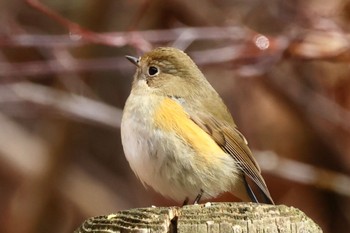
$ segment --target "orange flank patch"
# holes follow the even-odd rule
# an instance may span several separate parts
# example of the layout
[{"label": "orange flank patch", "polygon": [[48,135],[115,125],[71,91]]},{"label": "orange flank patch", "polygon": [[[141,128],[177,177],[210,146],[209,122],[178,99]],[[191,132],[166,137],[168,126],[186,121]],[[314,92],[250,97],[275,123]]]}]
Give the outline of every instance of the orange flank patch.
[{"label": "orange flank patch", "polygon": [[172,99],[166,98],[162,102],[156,111],[154,119],[157,126],[165,131],[171,132],[172,131],[181,137],[200,155],[204,156],[206,159],[210,159],[213,163],[213,159],[217,158],[224,153],[222,150],[211,137],[194,122],[191,120],[189,115],[184,110],[181,105]]}]

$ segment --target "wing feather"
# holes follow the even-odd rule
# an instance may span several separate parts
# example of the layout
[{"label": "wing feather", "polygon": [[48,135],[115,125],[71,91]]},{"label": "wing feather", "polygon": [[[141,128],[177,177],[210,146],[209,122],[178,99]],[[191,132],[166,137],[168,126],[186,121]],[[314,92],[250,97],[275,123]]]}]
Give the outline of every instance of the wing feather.
[{"label": "wing feather", "polygon": [[202,114],[193,114],[189,113],[192,120],[214,139],[215,142],[226,152],[234,158],[238,165],[244,173],[246,175],[253,180],[266,197],[268,202],[273,203],[273,201],[263,178],[262,178],[260,169],[247,144],[247,142],[243,135],[239,132],[237,128],[226,123],[226,124],[218,122],[214,117],[209,116],[205,116]]}]

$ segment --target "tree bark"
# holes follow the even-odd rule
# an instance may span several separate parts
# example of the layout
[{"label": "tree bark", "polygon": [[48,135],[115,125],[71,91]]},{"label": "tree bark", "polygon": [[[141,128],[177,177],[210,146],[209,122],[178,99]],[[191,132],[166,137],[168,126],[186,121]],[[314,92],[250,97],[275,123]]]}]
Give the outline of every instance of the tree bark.
[{"label": "tree bark", "polygon": [[154,207],[133,209],[117,212],[116,214],[94,217],[86,220],[74,233],[103,233],[115,233],[120,232],[127,233],[146,232],[193,233],[197,232],[210,233],[277,233],[321,233],[322,229],[301,211],[293,207],[289,207],[282,205],[272,205],[249,203],[208,203],[197,205],[187,205],[183,207]]}]

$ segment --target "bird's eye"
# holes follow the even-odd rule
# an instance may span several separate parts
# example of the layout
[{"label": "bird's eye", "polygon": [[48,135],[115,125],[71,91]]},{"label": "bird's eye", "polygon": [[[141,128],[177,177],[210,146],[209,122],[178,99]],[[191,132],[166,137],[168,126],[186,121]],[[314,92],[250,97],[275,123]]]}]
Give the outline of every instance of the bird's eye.
[{"label": "bird's eye", "polygon": [[153,76],[157,74],[158,74],[159,71],[157,67],[153,66],[150,66],[148,70],[148,74],[151,76]]}]

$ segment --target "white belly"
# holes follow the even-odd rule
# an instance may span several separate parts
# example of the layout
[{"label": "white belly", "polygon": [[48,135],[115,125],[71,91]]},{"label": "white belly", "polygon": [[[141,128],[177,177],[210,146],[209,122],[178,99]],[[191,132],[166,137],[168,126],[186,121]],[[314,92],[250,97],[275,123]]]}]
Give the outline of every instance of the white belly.
[{"label": "white belly", "polygon": [[237,171],[236,167],[232,158],[228,155],[222,157],[222,165],[215,167],[197,167],[196,159],[200,156],[195,154],[192,148],[186,145],[184,141],[175,134],[165,133],[155,127],[152,120],[153,113],[150,109],[154,109],[153,105],[162,101],[153,95],[152,104],[148,96],[140,96],[134,95],[131,102],[130,96],[125,105],[121,128],[122,142],[126,157],[132,169],[142,182],[152,187],[156,191],[177,201],[183,201],[187,196],[191,201],[197,196],[202,188],[205,192],[203,198],[215,196],[224,191],[230,191],[232,188],[233,177]]}]

